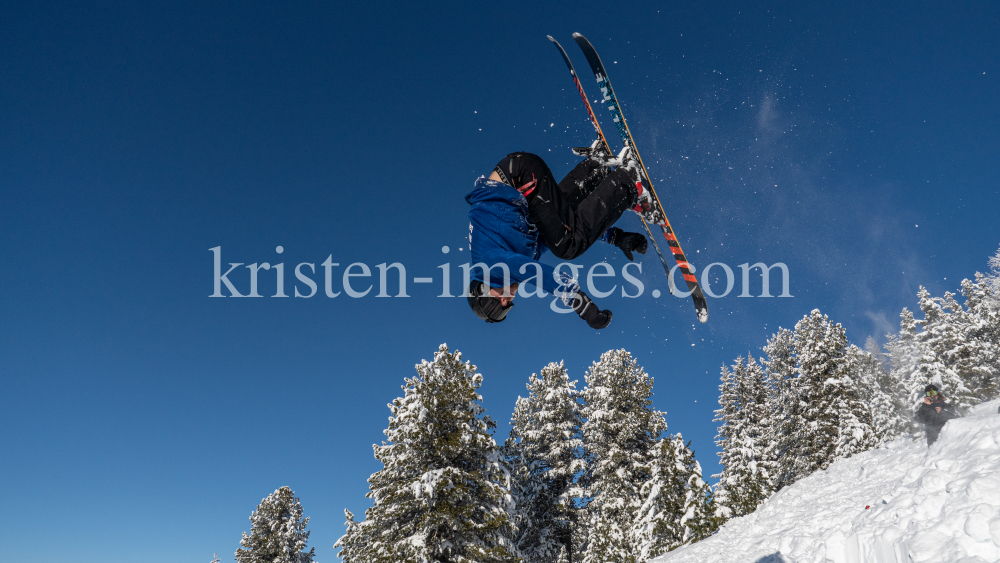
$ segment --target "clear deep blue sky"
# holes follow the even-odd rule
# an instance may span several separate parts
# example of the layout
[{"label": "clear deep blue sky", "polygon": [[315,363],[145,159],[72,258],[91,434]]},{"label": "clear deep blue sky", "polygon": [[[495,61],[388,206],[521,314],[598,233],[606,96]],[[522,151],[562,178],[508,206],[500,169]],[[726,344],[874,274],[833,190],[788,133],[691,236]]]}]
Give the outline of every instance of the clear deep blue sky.
[{"label": "clear deep blue sky", "polygon": [[[379,468],[372,454],[404,378],[445,341],[484,373],[484,404],[505,438],[511,411],[531,372],[562,359],[582,388],[585,368],[607,349],[628,348],[655,379],[655,406],[666,411],[670,430],[690,438],[707,475],[718,470],[713,442],[719,366],[748,351],[758,354],[768,335],[817,307],[845,326],[853,343],[896,329],[901,307],[913,307],[918,284],[939,295],[985,267],[1000,242],[998,8],[994,2],[805,5],[801,3],[652,3],[612,7],[607,2],[399,5],[392,3],[95,3],[6,5],[0,25],[0,479],[0,561],[148,562],[230,560],[252,509],[275,488],[288,484],[302,499],[319,561],[333,561],[345,507],[363,514],[368,475]],[[596,333],[575,317],[556,315],[541,300],[523,299],[504,324],[488,326],[471,315],[463,299],[440,298],[440,263],[466,261],[466,192],[506,153],[522,149],[543,155],[559,177],[575,162],[568,149],[594,138],[568,74],[547,33],[564,42],[593,100],[598,92],[570,33],[587,34],[602,55],[644,158],[686,251],[695,266],[782,261],[791,269],[791,297],[711,299],[709,324],[697,326],[690,301],[649,294],[667,283],[652,252],[643,257],[643,297],[599,300],[615,313],[611,329]],[[298,262],[367,263],[402,262],[407,266],[409,298],[336,297],[240,299],[212,299],[212,248],[219,246],[224,262],[284,262],[287,294],[292,295]],[[599,245],[579,263],[626,263],[618,249]],[[274,270],[261,272],[260,294],[274,294]],[[246,269],[230,276],[242,292],[249,288]],[[605,109],[596,107],[607,132],[614,137]],[[411,283],[415,276],[434,276],[431,286]],[[630,213],[619,226],[640,229]]]}]

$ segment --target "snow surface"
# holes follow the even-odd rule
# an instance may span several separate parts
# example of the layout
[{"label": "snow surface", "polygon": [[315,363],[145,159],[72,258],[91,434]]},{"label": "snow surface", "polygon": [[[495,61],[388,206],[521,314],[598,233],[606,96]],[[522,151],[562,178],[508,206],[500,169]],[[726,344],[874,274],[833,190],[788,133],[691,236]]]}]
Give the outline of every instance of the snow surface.
[{"label": "snow surface", "polygon": [[974,563],[1000,561],[1000,417],[997,413],[1000,399],[976,406],[968,416],[947,422],[937,442],[928,449],[923,434],[901,438],[881,448],[836,461],[828,469],[814,473],[771,497],[752,514],[731,520],[714,536],[652,560],[656,563],[713,562],[752,563],[897,563],[945,562]]}]

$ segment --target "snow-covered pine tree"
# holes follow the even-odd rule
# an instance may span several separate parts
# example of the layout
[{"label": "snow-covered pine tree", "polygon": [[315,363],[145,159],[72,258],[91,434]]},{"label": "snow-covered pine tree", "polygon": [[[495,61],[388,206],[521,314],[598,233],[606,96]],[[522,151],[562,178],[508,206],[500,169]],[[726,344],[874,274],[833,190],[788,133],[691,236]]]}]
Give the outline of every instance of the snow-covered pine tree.
[{"label": "snow-covered pine tree", "polygon": [[993,288],[988,284],[984,275],[976,272],[975,282],[965,279],[961,285],[966,307],[964,328],[965,336],[965,346],[955,352],[962,365],[961,370],[971,372],[970,383],[977,398],[981,401],[993,400],[1000,394],[1000,307],[993,307],[991,302],[997,299]]},{"label": "snow-covered pine tree", "polygon": [[874,364],[869,366],[869,370],[875,372],[875,384],[889,402],[889,411],[884,414],[875,413],[875,420],[876,426],[883,425],[884,439],[888,440],[904,434],[910,431],[912,420],[912,412],[909,407],[906,389],[894,375],[890,356],[881,350],[875,337],[869,336],[865,345],[865,351],[874,359]]},{"label": "snow-covered pine tree", "polygon": [[[732,499],[727,484],[730,476],[727,468],[735,467],[735,448],[731,450],[730,445],[735,445],[742,425],[739,415],[740,411],[740,400],[734,373],[726,364],[721,365],[719,404],[720,408],[714,411],[716,416],[712,421],[722,423],[717,428],[716,443],[719,449],[718,454],[723,471],[711,477],[718,479],[715,490],[715,498],[723,514],[728,519],[734,515],[730,506]],[[737,365],[741,364],[741,358],[737,358]]]},{"label": "snow-covered pine tree", "polygon": [[700,465],[695,459],[689,443],[685,443],[681,434],[660,439],[655,446],[652,475],[642,488],[646,500],[638,512],[632,533],[638,548],[640,561],[645,561],[689,543],[701,540],[715,532],[723,520],[716,516],[716,508],[711,496],[711,489],[703,479]]},{"label": "snow-covered pine tree", "polygon": [[862,399],[862,404],[869,413],[864,418],[869,426],[874,439],[867,449],[881,446],[889,435],[895,422],[893,405],[890,397],[883,392],[878,382],[880,375],[881,367],[877,359],[868,352],[850,343],[845,352],[846,371],[851,380],[857,393]]},{"label": "snow-covered pine tree", "polygon": [[638,551],[637,561],[646,561],[681,546],[684,542],[685,530],[682,519],[685,514],[686,486],[687,484],[676,441],[671,437],[665,437],[657,442],[654,448],[654,455],[651,478],[642,485],[641,493],[645,498],[643,505],[638,510],[631,534],[636,540]]},{"label": "snow-covered pine tree", "polygon": [[761,362],[765,368],[774,389],[779,390],[789,387],[790,380],[794,379],[798,376],[795,348],[795,333],[791,330],[779,327],[778,331],[769,338],[763,350],[765,355]]},{"label": "snow-covered pine tree", "polygon": [[583,495],[575,484],[575,477],[586,468],[582,456],[581,417],[576,382],[569,380],[564,363],[549,363],[539,375],[533,373],[527,386],[528,398],[518,398],[512,420],[511,434],[503,449],[512,474],[511,490],[515,504],[515,523],[518,529],[514,543],[527,563],[556,563],[562,552],[568,557],[575,545],[571,538],[577,512],[575,501]]},{"label": "snow-covered pine tree", "polygon": [[772,485],[775,472],[775,463],[766,457],[768,447],[774,439],[773,430],[769,426],[768,383],[762,366],[748,353],[747,361],[738,356],[731,372],[723,366],[722,381],[720,388],[720,409],[716,411],[716,421],[722,422],[716,442],[722,450],[719,455],[723,470],[719,476],[719,490],[724,491],[723,496],[732,516],[741,516],[753,512],[773,491]]},{"label": "snow-covered pine tree", "polygon": [[[907,407],[912,412],[923,399],[923,389],[928,384],[936,384],[948,400],[961,410],[995,397],[1000,390],[1000,309],[994,306],[996,296],[988,276],[977,273],[974,282],[964,278],[961,291],[966,301],[964,308],[955,298],[955,294],[947,291],[943,297],[934,297],[922,286],[918,291],[919,307],[925,318],[917,320],[904,308],[900,333],[887,344],[893,364],[893,371],[908,391]],[[997,256],[990,259],[993,266]]]},{"label": "snow-covered pine tree", "polygon": [[[1000,394],[1000,295],[995,294],[996,289],[987,282],[986,276],[977,272],[975,282],[966,279],[962,281],[962,295],[966,298],[967,318],[965,329],[965,348],[958,351],[961,358],[968,365],[967,369],[973,373],[972,383],[974,387],[974,394],[982,401],[992,400]],[[1000,264],[996,274],[1000,279]],[[993,306],[992,301],[997,301],[997,306]]]},{"label": "snow-covered pine tree", "polygon": [[925,318],[917,320],[905,307],[901,315],[902,320],[899,334],[890,338],[886,346],[893,365],[892,374],[907,390],[907,410],[912,412],[923,399],[924,387],[928,384],[936,384],[949,401],[960,409],[995,398],[1000,391],[1000,249],[990,260],[991,273],[987,275],[976,273],[975,281],[964,279],[961,284],[961,292],[966,301],[964,308],[949,291],[942,298],[934,297],[922,286],[918,292],[919,306]]},{"label": "snow-covered pine tree", "polygon": [[213,560],[209,563],[220,563],[221,560],[218,557],[217,552],[213,554]]},{"label": "snow-covered pine tree", "polygon": [[586,374],[586,387],[583,392],[584,404],[582,413],[585,419],[582,429],[588,464],[583,480],[586,488],[589,527],[583,562],[588,563],[603,563],[607,561],[635,563],[640,555],[631,532],[635,517],[644,500],[641,493],[643,484],[651,478],[650,454],[666,427],[663,414],[652,409],[652,395],[653,379],[646,374],[635,359],[625,349],[605,352]]},{"label": "snow-covered pine tree", "polygon": [[512,505],[509,493],[500,482],[505,478],[492,432],[496,425],[484,412],[478,390],[483,378],[469,362],[463,363],[460,352],[451,353],[443,343],[431,362],[424,361],[416,367],[418,376],[405,380],[404,396],[393,401],[389,426],[385,432],[388,442],[374,446],[375,456],[385,466],[369,478],[370,492],[366,495],[374,501],[363,522],[356,522],[347,510],[347,533],[334,545],[341,548],[339,555],[347,563],[384,563],[444,561],[452,563],[476,563],[516,561],[514,551],[507,538],[512,532],[508,517]]},{"label": "snow-covered pine tree", "polygon": [[891,363],[887,354],[882,351],[875,336],[869,335],[866,339],[865,344],[863,349],[870,354],[876,361],[882,370],[887,373],[891,370]]},{"label": "snow-covered pine tree", "polygon": [[[980,323],[978,337],[982,340],[991,344],[991,362],[993,374],[992,379],[992,395],[984,399],[991,399],[1000,395],[1000,247],[989,259],[990,272],[986,275],[976,274],[977,286],[977,303],[975,307],[970,302],[970,309],[978,316]],[[963,292],[968,299],[969,295]]]},{"label": "snow-covered pine tree", "polygon": [[824,469],[836,459],[871,449],[877,442],[869,409],[860,393],[863,392],[852,379],[846,355],[847,347],[846,333],[841,325],[833,323],[817,309],[796,324],[794,345],[799,366],[798,391],[804,424],[795,435],[793,450],[796,457],[796,478],[800,478],[818,469]]},{"label": "snow-covered pine tree", "polygon": [[798,398],[798,370],[794,344],[795,336],[792,330],[779,327],[778,331],[768,341],[764,348],[765,355],[761,362],[765,367],[765,373],[767,380],[767,416],[765,424],[770,433],[770,441],[765,447],[764,458],[775,468],[770,488],[776,491],[796,480],[795,456],[787,453],[794,450],[794,439],[803,423],[801,403]]},{"label": "snow-covered pine tree", "polygon": [[910,401],[911,408],[916,408],[924,398],[924,388],[928,383],[937,385],[949,402],[961,411],[978,403],[972,389],[967,384],[971,374],[959,372],[960,366],[956,363],[955,350],[961,345],[964,334],[964,311],[951,292],[946,292],[943,298],[933,298],[922,285],[918,290],[919,305],[924,319],[916,321],[922,329],[916,335],[922,353],[914,377],[909,381]]},{"label": "snow-covered pine tree", "polygon": [[751,473],[758,478],[761,485],[762,500],[770,496],[776,489],[777,479],[780,469],[774,446],[780,438],[780,414],[781,410],[775,402],[777,396],[772,386],[772,381],[763,364],[763,357],[756,360],[748,353],[747,378],[748,395],[753,400],[747,403],[749,418],[753,420],[754,434],[753,444],[755,465],[750,465]]},{"label": "snow-covered pine tree", "polygon": [[742,410],[745,423],[745,432],[740,438],[739,447],[745,473],[739,477],[742,483],[739,497],[732,499],[748,513],[754,511],[773,491],[773,483],[776,472],[776,462],[768,456],[768,447],[775,439],[774,433],[770,418],[768,399],[769,390],[768,381],[763,368],[748,352],[745,369],[741,379]]},{"label": "snow-covered pine tree", "polygon": [[904,307],[900,315],[900,331],[894,335],[887,335],[887,342],[884,346],[891,364],[890,379],[895,380],[901,391],[903,406],[903,415],[906,420],[904,433],[919,430],[912,418],[915,407],[912,396],[912,390],[916,385],[920,385],[920,392],[923,393],[923,385],[918,378],[920,363],[924,347],[917,337],[918,322],[911,311]]},{"label": "snow-covered pine tree", "polygon": [[880,352],[877,342],[870,336],[866,342],[866,349],[862,350],[853,345],[848,348],[849,363],[855,380],[860,389],[864,389],[862,396],[870,398],[866,401],[872,413],[872,424],[875,429],[879,445],[906,432],[912,415],[908,411],[903,390],[893,378],[880,359],[885,356]]},{"label": "snow-covered pine tree", "polygon": [[601,563],[609,561],[628,563],[639,563],[637,557],[631,553],[631,539],[628,534],[628,530],[622,528],[609,520],[609,515],[604,513],[593,515],[588,515],[589,522],[587,539],[583,547],[583,559],[585,563]]},{"label": "snow-covered pine tree", "polygon": [[1000,247],[997,252],[989,258],[988,264],[990,267],[990,273],[984,276],[982,280],[988,291],[989,296],[986,300],[986,304],[996,312],[1000,312]]},{"label": "snow-covered pine tree", "polygon": [[306,530],[309,518],[304,518],[301,503],[288,486],[282,486],[262,501],[251,515],[250,520],[252,525],[250,534],[244,532],[240,543],[242,548],[237,550],[235,554],[237,563],[309,563],[313,561],[315,547],[305,551],[310,532]]},{"label": "snow-covered pine tree", "polygon": [[685,443],[680,433],[673,437],[680,464],[686,477],[684,513],[681,520],[684,530],[683,543],[688,544],[700,541],[715,533],[724,522],[714,501],[710,485],[704,480],[701,467],[695,458],[695,453],[689,442]]}]

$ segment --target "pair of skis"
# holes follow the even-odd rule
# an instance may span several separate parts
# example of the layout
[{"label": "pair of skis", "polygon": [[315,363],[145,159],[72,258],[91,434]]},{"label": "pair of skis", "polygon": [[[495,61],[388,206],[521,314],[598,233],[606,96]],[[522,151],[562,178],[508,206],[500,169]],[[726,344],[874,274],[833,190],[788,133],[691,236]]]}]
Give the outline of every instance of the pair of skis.
[{"label": "pair of skis", "polygon": [[[603,100],[610,113],[624,145],[630,147],[640,165],[642,185],[650,192],[662,218],[662,223],[658,223],[688,287],[688,293],[692,298],[696,309],[698,320],[703,323],[707,322],[708,316],[707,301],[690,264],[688,262],[652,184],[651,180],[639,154],[607,75],[606,69],[592,44],[582,34],[574,33],[573,37],[583,52],[603,94]],[[547,37],[557,47],[570,71],[572,77],[585,106],[603,149],[609,156],[613,155],[572,63],[563,47],[552,36]],[[652,243],[667,274],[669,291],[673,294],[675,290],[670,268],[662,252],[653,237],[648,224],[642,218],[642,223]]]}]

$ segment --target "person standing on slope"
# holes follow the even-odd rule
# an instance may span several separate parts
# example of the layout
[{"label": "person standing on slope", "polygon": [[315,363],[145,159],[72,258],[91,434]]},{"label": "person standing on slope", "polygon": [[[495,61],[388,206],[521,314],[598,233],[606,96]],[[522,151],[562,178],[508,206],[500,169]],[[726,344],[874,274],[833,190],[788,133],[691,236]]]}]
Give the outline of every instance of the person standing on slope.
[{"label": "person standing on slope", "polygon": [[[522,152],[510,153],[498,163],[489,178],[480,177],[466,199],[470,206],[470,247],[473,263],[482,263],[491,268],[488,273],[477,271],[473,274],[467,296],[472,311],[487,323],[502,322],[511,308],[519,284],[529,280],[534,284],[541,283],[543,290],[562,296],[563,301],[593,328],[602,330],[611,322],[612,312],[601,309],[568,277],[557,279],[553,267],[536,262],[547,249],[561,259],[570,260],[584,254],[598,239],[616,246],[632,261],[634,252],[645,253],[648,241],[642,234],[626,232],[612,226],[630,207],[650,221],[657,221],[652,199],[639,180],[637,163],[626,148],[616,159],[593,153],[580,163],[558,184],[545,162],[538,155]],[[506,265],[509,279],[497,275],[493,265]]]},{"label": "person standing on slope", "polygon": [[941,431],[947,421],[959,417],[954,407],[944,401],[944,397],[936,386],[932,384],[925,387],[925,398],[915,414],[914,419],[925,426],[926,435],[928,446],[932,445],[938,438]]}]

